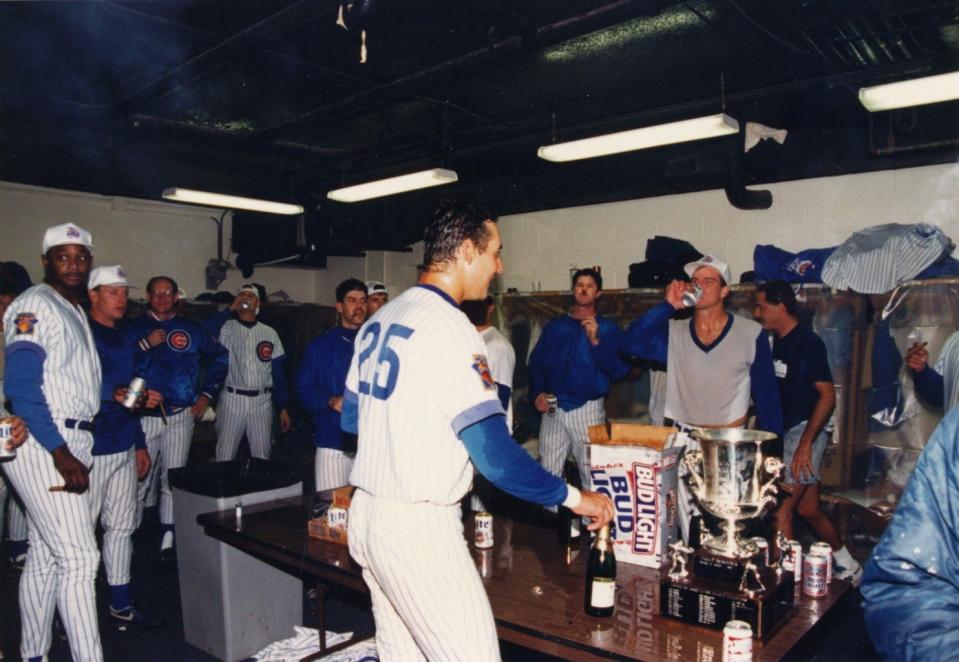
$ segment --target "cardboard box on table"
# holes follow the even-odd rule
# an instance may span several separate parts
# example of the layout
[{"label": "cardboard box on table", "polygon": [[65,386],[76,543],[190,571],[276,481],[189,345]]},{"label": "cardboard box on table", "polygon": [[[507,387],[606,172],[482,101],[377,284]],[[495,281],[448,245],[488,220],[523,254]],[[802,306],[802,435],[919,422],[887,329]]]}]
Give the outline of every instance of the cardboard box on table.
[{"label": "cardboard box on table", "polygon": [[347,531],[348,511],[354,489],[351,485],[318,493],[317,498],[313,506],[310,519],[308,523],[308,533],[310,537],[343,545],[348,545]]},{"label": "cardboard box on table", "polygon": [[676,498],[677,464],[681,449],[669,447],[675,428],[645,425],[629,421],[613,421],[606,424],[591,426],[588,431],[590,441],[589,458],[592,489],[607,494],[614,502],[616,513],[611,529],[615,558],[619,561],[657,569],[668,563],[668,545],[677,540]]}]

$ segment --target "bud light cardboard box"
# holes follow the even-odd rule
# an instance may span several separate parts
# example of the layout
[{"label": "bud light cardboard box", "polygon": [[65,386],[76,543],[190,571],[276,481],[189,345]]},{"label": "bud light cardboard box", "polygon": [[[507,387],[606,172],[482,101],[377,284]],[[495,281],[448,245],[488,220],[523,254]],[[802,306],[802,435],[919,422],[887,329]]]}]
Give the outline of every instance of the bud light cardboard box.
[{"label": "bud light cardboard box", "polygon": [[668,563],[668,545],[677,539],[676,497],[677,481],[677,463],[682,448],[668,448],[676,429],[615,420],[606,424],[589,427],[589,458],[592,489],[608,495],[613,501],[616,512],[611,528],[615,557],[619,561],[657,569]]}]

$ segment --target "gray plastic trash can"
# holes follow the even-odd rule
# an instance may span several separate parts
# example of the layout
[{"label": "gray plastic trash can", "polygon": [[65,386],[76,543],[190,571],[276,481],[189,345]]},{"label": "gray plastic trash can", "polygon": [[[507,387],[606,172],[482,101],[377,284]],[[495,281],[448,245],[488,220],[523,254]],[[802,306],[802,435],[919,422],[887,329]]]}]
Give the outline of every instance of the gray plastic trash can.
[{"label": "gray plastic trash can", "polygon": [[173,497],[180,590],[185,640],[190,644],[218,658],[231,662],[249,657],[273,641],[288,636],[294,625],[302,624],[302,584],[300,580],[206,535],[196,519],[199,514],[233,508],[237,502],[247,505],[302,495],[302,483],[291,467],[279,463],[254,459],[191,465],[169,471]]}]

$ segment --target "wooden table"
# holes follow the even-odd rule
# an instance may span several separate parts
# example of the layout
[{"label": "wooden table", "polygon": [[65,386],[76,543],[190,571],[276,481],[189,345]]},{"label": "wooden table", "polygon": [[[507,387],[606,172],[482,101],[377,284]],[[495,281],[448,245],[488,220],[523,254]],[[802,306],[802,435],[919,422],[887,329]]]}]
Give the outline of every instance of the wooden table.
[{"label": "wooden table", "polygon": [[[618,564],[616,611],[611,618],[592,618],[583,611],[585,567],[589,549],[586,539],[574,550],[559,542],[554,529],[497,516],[494,522],[494,548],[487,550],[470,549],[485,584],[500,638],[531,649],[573,660],[623,659],[628,660],[721,660],[722,633],[657,616],[659,595],[659,572],[623,563]],[[367,591],[359,569],[349,556],[346,547],[309,538],[306,533],[306,509],[300,499],[286,499],[245,508],[239,528],[232,510],[201,515],[197,519],[208,535],[245,551],[271,565],[308,580],[331,583],[359,591]],[[849,589],[849,584],[835,579],[827,596],[816,600],[797,595],[797,611],[765,645],[754,642],[754,660],[778,660],[801,642]],[[472,519],[466,518],[466,533],[472,533]]]}]

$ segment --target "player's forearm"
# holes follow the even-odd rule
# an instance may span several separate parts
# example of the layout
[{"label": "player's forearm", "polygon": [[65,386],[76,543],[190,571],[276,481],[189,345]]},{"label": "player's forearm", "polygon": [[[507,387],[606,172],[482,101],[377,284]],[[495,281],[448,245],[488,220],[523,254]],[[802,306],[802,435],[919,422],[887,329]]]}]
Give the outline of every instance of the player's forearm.
[{"label": "player's forearm", "polygon": [[821,395],[811,413],[806,427],[800,440],[800,444],[805,442],[811,445],[825,427],[828,422],[835,405],[835,396],[833,391],[832,397]]},{"label": "player's forearm", "polygon": [[543,505],[556,505],[564,503],[570,493],[564,481],[547,472],[526,453],[510,436],[505,424],[505,415],[495,415],[462,429],[459,435],[477,470],[499,488],[519,498]]},{"label": "player's forearm", "polygon": [[205,353],[208,361],[208,365],[203,385],[201,389],[204,394],[214,394],[218,393],[224,382],[229,366],[229,355],[227,349],[207,336],[206,340],[207,348]]},{"label": "player's forearm", "polygon": [[942,375],[927,365],[922,371],[912,373],[914,385],[919,396],[928,403],[936,407],[942,407],[944,404],[944,380]]},{"label": "player's forearm", "polygon": [[271,371],[273,394],[273,399],[276,405],[281,409],[286,409],[289,402],[289,391],[284,367],[286,355],[271,360]]}]

